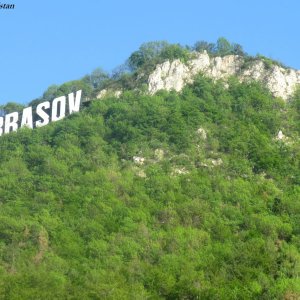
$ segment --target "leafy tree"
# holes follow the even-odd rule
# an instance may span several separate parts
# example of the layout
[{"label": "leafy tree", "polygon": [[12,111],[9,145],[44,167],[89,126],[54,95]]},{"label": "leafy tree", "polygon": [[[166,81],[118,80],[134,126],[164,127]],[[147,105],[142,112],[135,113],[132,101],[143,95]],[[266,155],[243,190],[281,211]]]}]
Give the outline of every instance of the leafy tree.
[{"label": "leafy tree", "polygon": [[19,112],[23,110],[24,107],[25,109],[25,105],[19,104],[20,103],[10,102],[6,103],[8,104],[2,105],[0,107],[0,113],[2,116],[9,113],[14,112]]},{"label": "leafy tree", "polygon": [[214,43],[210,43],[205,41],[199,41],[195,43],[193,47],[194,50],[199,52],[203,52],[205,49],[208,53],[212,53],[215,52],[215,45]]},{"label": "leafy tree", "polygon": [[137,69],[145,64],[150,62],[158,57],[164,48],[165,49],[169,44],[165,41],[156,41],[154,42],[150,42],[142,44],[138,50],[132,53],[128,60],[128,64],[129,66],[133,71]]},{"label": "leafy tree", "polygon": [[230,54],[233,50],[233,48],[229,41],[223,37],[221,37],[217,40],[216,49],[217,54],[222,56]]},{"label": "leafy tree", "polygon": [[101,88],[105,82],[109,79],[109,75],[100,68],[96,68],[91,74],[85,76],[82,80],[85,82],[86,82],[92,86],[92,88],[97,89]]}]

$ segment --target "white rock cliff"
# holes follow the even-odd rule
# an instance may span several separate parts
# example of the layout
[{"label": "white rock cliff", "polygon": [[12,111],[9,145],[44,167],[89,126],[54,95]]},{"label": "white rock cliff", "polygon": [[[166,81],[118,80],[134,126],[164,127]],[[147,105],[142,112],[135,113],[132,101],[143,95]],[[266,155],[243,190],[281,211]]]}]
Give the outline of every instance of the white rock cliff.
[{"label": "white rock cliff", "polygon": [[210,57],[205,50],[204,52],[195,54],[195,58],[191,59],[185,64],[178,59],[171,62],[167,61],[157,66],[153,73],[149,75],[148,84],[148,90],[152,95],[159,90],[172,90],[181,91],[186,84],[193,82],[194,76],[200,72],[213,79],[225,79],[233,75],[237,76],[241,82],[244,81],[255,80],[264,83],[275,97],[280,97],[286,100],[292,95],[297,85],[300,85],[300,72],[293,69],[286,69],[275,64],[267,68],[264,62],[259,59],[253,61],[246,66],[244,57],[236,55],[229,55],[222,57]]}]

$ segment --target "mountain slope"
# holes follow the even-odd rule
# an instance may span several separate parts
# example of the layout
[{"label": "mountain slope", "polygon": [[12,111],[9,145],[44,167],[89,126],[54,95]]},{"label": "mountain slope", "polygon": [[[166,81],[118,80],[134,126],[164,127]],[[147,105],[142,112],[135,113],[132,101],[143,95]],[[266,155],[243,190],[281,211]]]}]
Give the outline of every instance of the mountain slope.
[{"label": "mountain slope", "polygon": [[[117,98],[109,95],[101,101],[91,101],[88,107],[64,120],[36,130],[22,129],[17,133],[2,136],[0,140],[0,198],[1,202],[0,219],[1,254],[0,259],[0,296],[4,299],[297,299],[300,295],[299,273],[300,269],[300,200],[299,143],[300,98],[297,93],[291,102],[287,103],[273,97],[268,90],[257,83],[239,83],[235,78],[228,80],[228,87],[199,75],[179,93],[161,91],[152,96],[135,91],[125,91]],[[284,134],[278,138],[280,129]]]}]

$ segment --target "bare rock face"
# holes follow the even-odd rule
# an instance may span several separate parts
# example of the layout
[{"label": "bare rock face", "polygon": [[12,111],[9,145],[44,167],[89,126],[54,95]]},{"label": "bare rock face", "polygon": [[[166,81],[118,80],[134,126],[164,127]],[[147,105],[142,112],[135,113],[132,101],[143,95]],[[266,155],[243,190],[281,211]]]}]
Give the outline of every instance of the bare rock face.
[{"label": "bare rock face", "polygon": [[208,139],[207,138],[207,132],[204,130],[206,129],[204,129],[200,127],[200,128],[197,129],[197,134],[204,140]]},{"label": "bare rock face", "polygon": [[122,92],[123,91],[118,90],[104,89],[100,91],[96,97],[98,99],[102,99],[107,96],[113,96],[119,98],[121,96]]},{"label": "bare rock face", "polygon": [[189,171],[184,167],[182,168],[174,168],[172,172],[171,173],[172,176],[180,175],[184,175],[189,173]]},{"label": "bare rock face", "polygon": [[233,75],[237,76],[241,82],[255,80],[264,83],[275,97],[280,97],[286,100],[292,95],[297,85],[300,84],[300,72],[292,69],[286,69],[274,64],[273,66],[267,68],[262,60],[258,59],[245,66],[245,58],[237,55],[229,55],[222,57],[210,57],[205,50],[203,53],[196,53],[194,58],[190,60],[185,64],[178,59],[171,62],[167,61],[157,66],[153,73],[149,75],[148,84],[148,90],[151,95],[160,90],[170,90],[181,91],[186,84],[193,82],[193,77],[200,72],[213,79],[225,79]]},{"label": "bare rock face", "polygon": [[212,159],[211,162],[213,166],[219,166],[223,164],[223,162],[221,158],[217,158],[219,159]]},{"label": "bare rock face", "polygon": [[164,154],[164,150],[160,149],[156,149],[154,153],[155,158],[159,161],[163,160],[164,156],[165,152]]},{"label": "bare rock face", "polygon": [[133,160],[135,164],[139,165],[143,165],[145,161],[145,158],[144,157],[134,156],[133,155]]},{"label": "bare rock face", "polygon": [[157,91],[162,89],[169,90],[173,89],[180,92],[184,86],[186,80],[190,78],[190,71],[188,67],[179,60],[177,59],[172,62],[168,61],[162,64],[157,66],[155,72],[150,75],[149,80],[149,90],[152,95]]},{"label": "bare rock face", "polygon": [[287,136],[283,134],[282,130],[279,130],[279,131],[276,137],[275,136],[275,140],[283,142],[288,145],[289,143],[290,145],[293,141],[288,138],[290,137],[287,137]]},{"label": "bare rock face", "polygon": [[267,86],[274,95],[278,97],[282,97],[284,99],[288,99],[293,93],[297,84],[300,84],[300,71],[296,71],[291,69],[285,69],[278,66],[274,66],[273,70],[270,73],[270,77],[265,79]]},{"label": "bare rock face", "polygon": [[104,89],[100,91],[96,97],[97,99],[101,99],[105,97],[106,96],[108,91],[106,90],[108,89]]},{"label": "bare rock face", "polygon": [[280,130],[277,135],[276,139],[279,140],[284,140],[285,138],[285,136],[281,130]]}]

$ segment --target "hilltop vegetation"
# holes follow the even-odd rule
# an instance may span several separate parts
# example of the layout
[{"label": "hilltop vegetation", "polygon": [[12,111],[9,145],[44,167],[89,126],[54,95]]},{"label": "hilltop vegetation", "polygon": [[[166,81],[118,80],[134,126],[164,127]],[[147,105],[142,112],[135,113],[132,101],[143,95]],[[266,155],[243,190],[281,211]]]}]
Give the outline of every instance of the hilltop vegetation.
[{"label": "hilltop vegetation", "polygon": [[[226,90],[221,82],[214,82],[199,75],[192,85],[185,87],[182,93],[164,92],[151,96],[135,91],[125,91],[120,98],[108,97],[100,101],[92,101],[88,107],[64,120],[35,130],[23,129],[0,138],[0,201],[0,299],[296,299],[300,297],[300,174],[299,170],[300,154],[300,92],[296,93],[292,102],[286,103],[272,97],[266,89],[257,83],[241,84],[232,78]],[[287,138],[280,140],[275,139],[279,130],[283,130]]]}]

